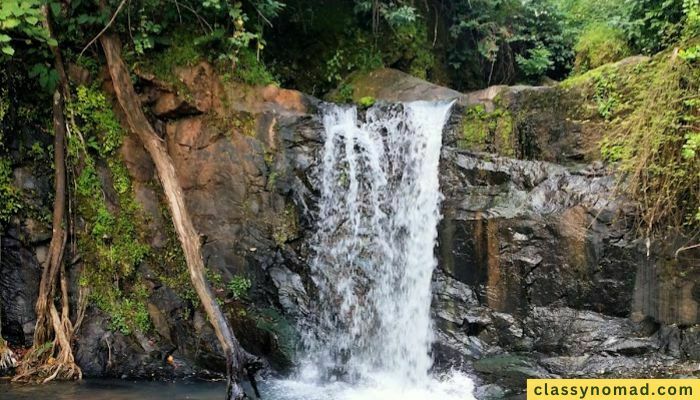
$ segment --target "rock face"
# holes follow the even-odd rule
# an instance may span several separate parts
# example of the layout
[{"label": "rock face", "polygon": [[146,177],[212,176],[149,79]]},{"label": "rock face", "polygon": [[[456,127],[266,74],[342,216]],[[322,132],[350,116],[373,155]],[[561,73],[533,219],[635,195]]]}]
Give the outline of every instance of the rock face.
[{"label": "rock face", "polygon": [[[196,228],[202,239],[202,251],[216,291],[226,299],[223,306],[242,345],[247,349],[268,359],[274,367],[281,369],[289,365],[294,349],[293,320],[279,314],[293,306],[295,294],[303,295],[305,290],[299,276],[299,247],[294,245],[300,234],[297,207],[290,193],[290,179],[294,177],[279,133],[303,119],[313,110],[314,100],[297,92],[271,87],[250,87],[233,83],[224,85],[210,65],[202,64],[174,71],[186,93],[181,93],[151,77],[144,76],[144,104],[151,108],[165,141]],[[202,312],[158,278],[157,265],[143,265],[142,272],[152,284],[147,311],[155,329],[149,337],[121,337],[105,330],[104,324],[88,324],[84,329],[87,342],[80,346],[79,358],[85,357],[85,363],[96,367],[94,375],[157,376],[184,376],[223,370],[223,359],[212,329]],[[173,238],[166,235],[170,222],[163,213],[163,204],[151,161],[133,134],[124,143],[121,154],[133,179],[134,193],[147,215],[151,244],[155,251],[164,251]],[[95,354],[104,354],[104,345],[89,339],[105,335],[114,338],[116,345],[111,351],[122,358],[120,362],[96,360]],[[227,285],[238,280],[252,284],[244,303],[226,296]],[[303,313],[303,305],[295,303]]]},{"label": "rock face", "polygon": [[[438,368],[458,365],[473,371],[486,385],[478,389],[485,397],[522,389],[523,378],[553,376],[603,376],[658,375],[686,368],[685,360],[700,360],[698,253],[688,252],[677,258],[672,253],[674,239],[646,241],[634,232],[634,205],[614,195],[616,180],[597,158],[594,145],[602,133],[594,110],[574,92],[557,87],[495,87],[464,95],[393,70],[384,69],[354,79],[355,97],[369,96],[388,101],[458,99],[443,137],[441,185],[444,196],[437,254],[439,265],[433,280],[433,312],[437,334],[434,352]],[[246,349],[265,357],[278,370],[290,364],[295,348],[295,322],[307,316],[316,291],[307,270],[308,244],[314,225],[310,218],[319,194],[313,176],[323,141],[316,100],[294,91],[221,82],[208,64],[175,70],[181,89],[142,74],[139,87],[172,158],[190,210],[203,242],[203,251],[218,292],[226,292],[226,284],[244,276],[252,286],[245,301],[219,293],[237,335]],[[77,359],[88,376],[163,378],[207,375],[223,366],[214,332],[197,306],[161,276],[162,265],[145,262],[138,269],[148,284],[148,314],[154,328],[147,333],[123,334],[110,329],[109,318],[91,306],[77,340]],[[0,299],[3,335],[16,347],[31,342],[34,322],[33,311],[40,265],[49,236],[32,221],[25,221],[3,235],[0,271]],[[154,252],[168,252],[173,241],[152,163],[136,138],[129,135],[120,151],[131,176],[134,194],[147,218],[146,236]],[[50,184],[17,170],[17,180],[48,193]]]},{"label": "rock face", "polygon": [[[281,139],[291,126],[300,127],[314,110],[316,100],[297,92],[273,87],[252,87],[236,83],[223,84],[210,65],[204,63],[176,70],[177,88],[146,74],[140,76],[139,85],[144,106],[150,109],[154,125],[163,137],[185,195],[185,199],[203,244],[202,248],[210,279],[236,334],[246,349],[265,358],[273,368],[282,370],[290,365],[295,349],[294,318],[305,312],[306,289],[299,273],[303,273],[303,257],[299,239],[302,228],[298,210],[304,207],[291,189],[299,180],[289,161],[290,148],[302,144]],[[152,162],[135,135],[127,135],[119,152],[129,173],[134,196],[140,205],[146,225],[143,233],[154,254],[163,253],[163,257],[147,258],[138,268],[138,273],[146,283],[148,295],[146,307],[152,330],[125,334],[111,326],[110,317],[93,305],[88,306],[86,318],[76,338],[76,359],[86,376],[128,377],[154,379],[212,375],[224,370],[224,361],[212,328],[192,296],[187,293],[188,277],[169,270],[175,266],[159,262],[176,256],[178,244],[172,228]],[[3,336],[15,347],[31,346],[35,322],[34,311],[42,262],[51,233],[44,225],[32,220],[18,221],[3,233],[0,272],[0,300]],[[49,197],[51,176],[36,178],[30,170],[16,169],[17,184],[25,189],[38,191],[37,198]],[[231,295],[231,281],[243,283],[242,293]],[[107,196],[108,206],[117,209],[111,196]]]}]

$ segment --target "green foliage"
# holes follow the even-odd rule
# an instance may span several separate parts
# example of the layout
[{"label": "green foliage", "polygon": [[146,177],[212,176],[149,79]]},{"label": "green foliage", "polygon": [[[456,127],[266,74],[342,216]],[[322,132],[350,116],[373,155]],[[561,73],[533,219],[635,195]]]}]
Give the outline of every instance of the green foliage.
[{"label": "green foliage", "polygon": [[333,56],[326,62],[326,80],[333,85],[338,83],[351,72],[356,71],[369,71],[383,66],[382,55],[379,50],[371,42],[371,40],[360,32],[356,32],[355,37],[357,46],[343,46],[337,50]]},{"label": "green foliage", "polygon": [[[365,61],[356,69],[360,71],[378,67],[382,64],[393,65],[421,78],[425,78],[434,61],[430,48],[426,26],[414,3],[402,0],[380,1],[356,0],[355,12],[362,18],[371,17],[374,36],[373,42],[379,50],[379,55],[375,57],[377,61],[372,62]],[[384,39],[378,42],[376,38]],[[352,48],[357,48],[351,44]]]},{"label": "green foliage", "polygon": [[152,251],[146,256],[148,263],[153,269],[158,279],[174,291],[184,300],[188,301],[194,308],[200,304],[199,298],[191,284],[191,280],[182,248],[176,233],[172,224],[167,223],[171,218],[167,207],[163,206],[161,212],[164,221],[166,222],[163,227],[166,241],[162,247],[157,251]]},{"label": "green foliage", "polygon": [[556,4],[564,17],[566,26],[575,36],[579,36],[583,32],[593,25],[598,24],[604,24],[612,28],[620,28],[623,21],[626,21],[631,1],[603,0],[558,0]]},{"label": "green foliage", "polygon": [[114,116],[111,106],[102,92],[93,87],[79,86],[77,89],[75,102],[71,103],[72,109],[77,117],[81,120],[80,130],[85,134],[86,140],[86,145],[97,152],[102,157],[106,157],[112,154],[121,146],[123,138],[123,132],[119,123]]},{"label": "green foliage", "polygon": [[235,275],[229,282],[227,285],[228,292],[233,298],[238,300],[242,299],[246,297],[252,285],[251,281],[247,277],[240,275]]},{"label": "green foliage", "polygon": [[697,216],[700,199],[700,159],[697,154],[700,137],[696,128],[700,115],[697,93],[700,89],[700,71],[694,59],[684,59],[669,52],[658,54],[652,61],[627,70],[624,76],[609,69],[591,71],[581,78],[593,80],[594,97],[601,115],[608,119],[607,132],[601,144],[601,155],[608,161],[614,163],[621,172],[622,177],[621,186],[625,192],[639,203],[641,216],[640,226],[648,235],[667,226],[683,226],[691,232],[700,228],[700,221]]},{"label": "green foliage", "polygon": [[232,74],[228,73],[224,75],[225,79],[231,79],[251,85],[260,85],[277,84],[277,80],[267,68],[261,59],[259,59],[253,51],[249,49],[244,49],[239,52],[238,61]]},{"label": "green foliage", "polygon": [[345,83],[341,83],[341,84],[338,91],[340,102],[351,102],[353,96],[354,88],[352,84]]},{"label": "green foliage", "polygon": [[[111,330],[120,332],[125,335],[132,334],[135,328],[142,332],[148,332],[151,328],[151,323],[146,304],[148,299],[148,292],[143,282],[138,282],[131,290],[130,296],[125,298],[120,298],[121,292],[113,290],[106,292],[91,290],[90,297],[95,305],[109,316]],[[81,284],[89,287],[94,283],[86,279],[80,282]]]},{"label": "green foliage", "polygon": [[593,76],[593,78],[595,85],[594,99],[596,103],[598,112],[604,119],[610,119],[616,110],[618,103],[618,96],[616,93],[616,82],[618,78],[615,73],[608,71],[602,71],[601,73]]},{"label": "green foliage", "polygon": [[589,25],[580,37],[575,47],[576,56],[574,64],[574,73],[582,73],[608,63],[617,61],[627,56],[631,53],[624,36],[624,32],[620,30],[601,23]]},{"label": "green foliage", "polygon": [[[68,158],[72,168],[80,172],[75,181],[77,209],[86,226],[78,234],[78,244],[86,266],[79,281],[81,285],[90,289],[90,300],[110,317],[110,327],[127,335],[135,329],[147,331],[150,327],[146,304],[148,292],[135,269],[149,253],[149,248],[141,234],[143,222],[140,209],[132,194],[130,179],[126,168],[116,152],[123,140],[124,134],[104,94],[96,88],[80,86],[77,90],[73,101],[69,106],[77,119],[72,131],[81,135],[82,139],[73,133],[68,142]],[[108,204],[105,193],[113,189],[117,197],[117,205]],[[111,179],[102,179],[107,170]]]},{"label": "green foliage", "polygon": [[143,7],[138,10],[137,22],[133,39],[134,50],[137,54],[141,55],[145,54],[147,50],[153,49],[155,46],[155,39],[163,30],[163,25],[153,21],[150,16]]},{"label": "green foliage", "polygon": [[683,12],[685,16],[684,26],[683,31],[683,36],[688,39],[691,39],[700,35],[700,0],[683,0]]},{"label": "green foliage", "polygon": [[273,238],[278,246],[282,247],[290,240],[297,237],[299,228],[298,216],[295,207],[291,204],[287,204],[282,215],[274,221]]},{"label": "green foliage", "polygon": [[[207,0],[190,4],[184,4],[180,7],[165,0],[143,0],[138,8],[135,27],[125,20],[127,28],[135,30],[131,35],[134,53],[139,57],[158,49],[159,45],[182,46],[190,43],[209,46],[209,54],[216,60],[227,60],[235,66],[239,61],[239,57],[242,51],[253,50],[259,60],[259,52],[264,49],[263,26],[278,15],[284,8],[284,3],[276,0],[255,0],[245,1]],[[173,32],[182,31],[182,25],[189,25],[190,29],[186,30],[193,40],[186,42],[172,40]]]},{"label": "green foliage", "polygon": [[48,32],[42,25],[43,17],[41,8],[44,3],[42,0],[3,0],[0,4],[0,61],[8,57],[15,55],[15,48],[12,42],[13,38],[16,40],[37,41],[53,46],[57,45],[56,41],[50,38]]},{"label": "green foliage", "polygon": [[358,104],[359,106],[364,108],[368,108],[375,104],[376,100],[374,97],[370,96],[364,96],[358,100]]},{"label": "green foliage", "polygon": [[[690,38],[698,35],[700,24],[700,8],[698,0],[628,0],[624,1],[606,0],[562,0],[557,3],[566,17],[567,26],[578,39],[579,44],[584,38],[580,36],[593,31],[598,34],[585,40],[592,42],[588,52],[595,50],[609,54],[614,53],[603,46],[607,45],[619,51],[626,47],[632,52],[640,52],[646,54],[653,54],[670,46],[683,37]],[[606,40],[605,33],[611,36]],[[588,68],[594,68],[598,65],[592,65]]]},{"label": "green foliage", "polygon": [[551,59],[552,54],[549,50],[543,47],[537,47],[527,51],[528,55],[526,58],[520,54],[516,54],[516,61],[522,72],[524,74],[529,78],[536,79],[545,75],[548,70],[552,67],[554,63]]},{"label": "green foliage", "polygon": [[389,25],[395,28],[413,24],[418,18],[417,11],[411,3],[402,0],[384,1],[362,0],[355,0],[356,8],[356,12],[363,14],[375,13]]},{"label": "green foliage", "polygon": [[630,0],[628,3],[627,18],[622,24],[632,49],[648,54],[652,54],[666,48],[679,39],[683,29],[683,0]]},{"label": "green foliage", "polygon": [[0,156],[0,228],[8,222],[9,222],[10,218],[18,212],[22,207],[19,190],[14,185],[12,173],[12,166],[9,158]]},{"label": "green foliage", "polygon": [[143,68],[179,89],[184,90],[184,86],[175,75],[175,68],[180,67],[192,66],[201,61],[208,60],[214,63],[221,74],[223,81],[236,81],[254,85],[276,84],[276,79],[257,55],[255,51],[248,48],[240,48],[236,54],[235,64],[231,64],[231,59],[219,57],[220,45],[213,34],[206,37],[195,37],[188,33],[178,32],[174,34],[173,44],[160,53],[150,55],[142,62]]},{"label": "green foliage", "polygon": [[4,146],[3,141],[4,134],[3,130],[4,120],[9,107],[9,102],[5,90],[0,89],[0,228],[8,222],[13,215],[20,211],[22,204],[20,197],[19,189],[14,186],[12,163],[10,158],[2,155]]},{"label": "green foliage", "polygon": [[[495,82],[511,82],[524,76],[534,81],[546,73],[556,78],[562,76],[568,72],[572,57],[572,37],[565,29],[564,18],[560,11],[549,0],[533,0],[529,1],[511,0],[492,1],[486,0],[463,1],[453,0],[446,2],[444,13],[453,19],[449,29],[452,38],[448,52],[448,63],[456,73],[472,81],[460,82],[455,86],[462,88],[482,87]],[[464,69],[471,72],[465,74]]]},{"label": "green foliage", "polygon": [[172,34],[173,43],[158,54],[153,54],[138,63],[143,69],[154,74],[158,78],[172,84],[180,89],[183,87],[177,78],[174,71],[177,67],[192,66],[203,59],[204,49],[199,45],[200,43],[195,37],[190,34],[177,31]]}]

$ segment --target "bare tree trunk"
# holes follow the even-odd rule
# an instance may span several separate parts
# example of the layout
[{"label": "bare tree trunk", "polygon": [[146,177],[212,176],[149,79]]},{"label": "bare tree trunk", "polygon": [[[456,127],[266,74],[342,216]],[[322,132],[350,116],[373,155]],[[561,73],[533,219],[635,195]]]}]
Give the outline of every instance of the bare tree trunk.
[{"label": "bare tree trunk", "polygon": [[[66,231],[64,225],[67,221],[66,216],[66,200],[67,196],[65,147],[67,130],[65,114],[65,100],[69,94],[69,87],[60,50],[57,46],[52,46],[51,50],[54,57],[54,66],[59,76],[59,84],[53,95],[52,110],[54,137],[55,193],[53,210],[52,233],[47,260],[43,269],[36,306],[37,319],[32,348],[24,358],[15,380],[32,380],[38,377],[43,383],[56,379],[79,379],[83,376],[80,368],[75,364],[71,346],[73,327],[69,318],[69,306],[67,284],[64,263],[64,255],[67,239]],[[43,10],[45,27],[52,36],[48,7],[44,5]],[[61,313],[59,313],[54,302],[57,285],[60,290],[61,300]],[[50,352],[44,348],[47,343],[53,344]]]},{"label": "bare tree trunk", "polygon": [[201,243],[184,202],[184,195],[177,178],[173,163],[164,145],[144,114],[138,97],[133,87],[129,73],[120,55],[121,47],[118,38],[110,34],[103,34],[100,39],[105,55],[117,99],[125,114],[127,122],[131,130],[136,133],[153,160],[166,197],[174,225],[184,253],[191,280],[225,354],[227,365],[227,400],[239,400],[247,397],[241,386],[241,379],[245,369],[254,368],[258,360],[241,348],[215,298],[205,278],[205,267],[201,251]]}]

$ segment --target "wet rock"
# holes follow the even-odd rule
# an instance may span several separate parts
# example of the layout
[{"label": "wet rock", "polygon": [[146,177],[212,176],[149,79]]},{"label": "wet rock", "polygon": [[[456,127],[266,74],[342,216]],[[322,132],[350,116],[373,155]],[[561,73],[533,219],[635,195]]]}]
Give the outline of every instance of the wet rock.
[{"label": "wet rock", "polygon": [[508,354],[504,354],[480,359],[473,364],[474,370],[487,380],[507,387],[522,387],[524,382],[528,379],[533,378],[556,378],[556,375],[551,373],[541,366],[532,358],[525,355]]},{"label": "wet rock", "polygon": [[697,361],[700,360],[700,326],[696,325],[687,329],[682,332],[681,347],[682,356],[688,359]]},{"label": "wet rock", "polygon": [[[420,100],[442,100],[461,99],[465,96],[460,92],[436,85],[397,70],[389,68],[383,68],[366,73],[360,73],[356,74],[350,78],[350,84],[353,89],[353,99],[356,101],[363,97],[369,96],[379,100],[384,100],[390,102],[406,102]],[[328,97],[334,97],[333,93]]]},{"label": "wet rock", "polygon": [[565,308],[535,307],[524,323],[529,335],[536,338],[535,348],[541,352],[577,355],[594,352],[602,352],[625,355],[641,354],[658,349],[658,343],[650,338],[636,338],[638,327],[628,319],[609,317],[593,312]]},{"label": "wet rock", "polygon": [[488,384],[479,386],[475,389],[474,396],[475,398],[480,399],[488,400],[503,399],[509,392],[508,390],[498,385],[494,384]]},{"label": "wet rock", "polygon": [[33,336],[36,319],[34,309],[38,293],[38,283],[40,279],[42,269],[31,249],[22,243],[18,238],[20,232],[15,228],[11,227],[4,232],[0,240],[1,261],[0,266],[0,313],[3,338],[15,346],[30,346],[33,341]]},{"label": "wet rock", "polygon": [[286,313],[295,319],[308,315],[309,311],[308,303],[309,299],[300,276],[283,267],[272,267],[269,271],[270,276],[278,291],[280,303]]}]

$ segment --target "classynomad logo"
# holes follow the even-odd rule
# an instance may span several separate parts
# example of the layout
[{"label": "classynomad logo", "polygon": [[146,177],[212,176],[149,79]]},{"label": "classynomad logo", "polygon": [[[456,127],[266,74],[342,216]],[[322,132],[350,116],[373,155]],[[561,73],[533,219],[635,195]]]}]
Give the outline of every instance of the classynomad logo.
[{"label": "classynomad logo", "polygon": [[527,400],[696,400],[700,398],[700,380],[692,379],[527,379]]}]

